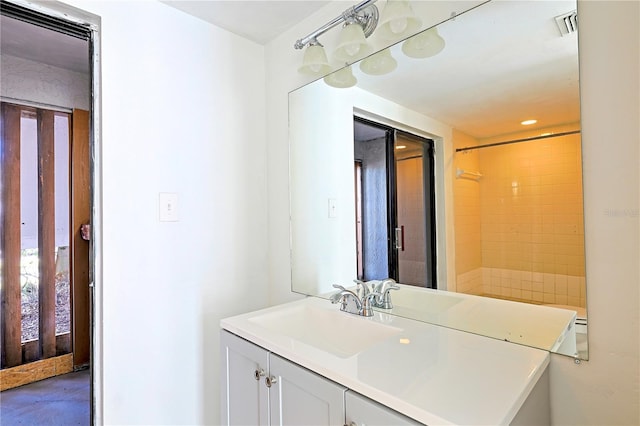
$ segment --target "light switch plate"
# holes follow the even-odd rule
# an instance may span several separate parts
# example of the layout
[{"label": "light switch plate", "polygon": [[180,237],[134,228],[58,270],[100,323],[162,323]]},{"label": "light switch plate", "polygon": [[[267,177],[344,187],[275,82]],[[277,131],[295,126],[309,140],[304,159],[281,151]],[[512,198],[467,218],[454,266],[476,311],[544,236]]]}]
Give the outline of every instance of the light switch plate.
[{"label": "light switch plate", "polygon": [[328,201],[328,217],[331,218],[337,218],[338,214],[338,210],[337,201],[336,199],[329,198]]},{"label": "light switch plate", "polygon": [[175,222],[179,220],[178,211],[178,193],[159,193],[159,220],[162,222]]}]

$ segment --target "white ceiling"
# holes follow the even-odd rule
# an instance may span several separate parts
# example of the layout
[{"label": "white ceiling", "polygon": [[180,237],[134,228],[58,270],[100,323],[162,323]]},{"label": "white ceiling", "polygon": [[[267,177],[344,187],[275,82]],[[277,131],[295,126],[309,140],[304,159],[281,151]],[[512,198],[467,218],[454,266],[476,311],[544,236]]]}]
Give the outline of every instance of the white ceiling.
[{"label": "white ceiling", "polygon": [[[444,122],[479,138],[519,130],[519,121],[535,116],[541,121],[538,126],[579,121],[579,107],[576,34],[562,38],[553,17],[575,9],[575,1],[498,1],[484,5],[439,26],[441,35],[446,39],[446,47],[440,54],[427,60],[414,60],[404,57],[398,44],[393,51],[400,64],[392,74],[373,77],[363,74],[354,66],[360,87]],[[326,5],[329,1],[237,1],[163,1],[171,6],[264,45],[299,21]],[[2,53],[20,57],[79,72],[88,72],[88,47],[86,42],[2,16],[0,40]],[[509,129],[503,126],[508,119],[511,123]],[[500,6],[500,11],[491,10]]]},{"label": "white ceiling", "polygon": [[[575,1],[496,1],[484,5],[439,25],[437,29],[446,42],[444,50],[432,58],[420,59],[407,58],[402,52],[400,43],[390,49],[399,66],[392,73],[381,76],[367,76],[356,66],[351,67],[358,81],[358,87],[450,125],[476,138],[485,138],[527,130],[547,128],[561,124],[575,123],[580,120],[577,33],[561,36],[555,17],[575,10]],[[538,124],[525,127],[520,124],[525,119],[538,119]]]},{"label": "white ceiling", "polygon": [[234,0],[230,1],[167,0],[162,2],[250,40],[262,45],[266,44],[295,24],[312,14],[331,1],[291,1],[273,1],[269,0],[253,1]]}]

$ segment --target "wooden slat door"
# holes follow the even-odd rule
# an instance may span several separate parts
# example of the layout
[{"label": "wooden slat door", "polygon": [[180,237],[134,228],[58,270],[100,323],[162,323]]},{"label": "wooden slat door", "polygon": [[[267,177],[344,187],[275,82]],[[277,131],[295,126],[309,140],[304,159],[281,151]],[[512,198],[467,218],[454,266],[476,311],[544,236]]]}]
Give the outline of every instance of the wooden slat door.
[{"label": "wooden slat door", "polygon": [[72,327],[74,366],[80,366],[88,364],[90,360],[90,284],[92,278],[90,272],[90,242],[81,238],[81,225],[90,223],[91,212],[90,207],[90,185],[91,181],[89,131],[90,120],[89,111],[74,109],[72,120],[71,175],[71,262],[70,278],[72,297]]},{"label": "wooden slat door", "polygon": [[[30,362],[50,358],[73,351],[73,367],[89,365],[90,359],[91,324],[90,319],[90,283],[91,279],[90,242],[83,239],[81,233],[81,224],[90,224],[91,166],[89,135],[89,111],[75,110],[73,115],[31,107],[3,103],[1,109],[0,132],[2,136],[0,173],[2,205],[0,212],[0,243],[2,290],[0,295],[2,304],[0,319],[1,325],[0,340],[2,371]],[[37,127],[37,202],[38,302],[39,331],[37,340],[22,341],[22,323],[21,300],[22,217],[23,209],[21,195],[21,168],[25,166],[21,158],[24,117],[35,120]],[[71,313],[71,333],[56,334],[56,172],[56,156],[65,155],[55,151],[56,121],[62,113],[69,116],[69,122],[69,195],[69,208],[69,228],[70,268],[69,272]]]},{"label": "wooden slat door", "polygon": [[55,316],[56,290],[55,279],[56,264],[55,259],[55,162],[54,137],[54,112],[49,110],[38,110],[38,240],[39,262],[39,283],[38,287],[39,301],[39,350],[41,359],[49,358],[56,355]]},{"label": "wooden slat door", "polygon": [[[3,103],[0,124],[2,128],[1,166],[2,192],[2,203],[5,207],[1,209],[1,247],[3,259],[19,259],[21,255],[21,222],[20,199],[20,122],[21,112],[19,108],[13,105]],[[20,262],[3,262],[2,266],[1,315],[1,341],[2,367],[18,366],[22,361],[21,334],[21,309]]]}]

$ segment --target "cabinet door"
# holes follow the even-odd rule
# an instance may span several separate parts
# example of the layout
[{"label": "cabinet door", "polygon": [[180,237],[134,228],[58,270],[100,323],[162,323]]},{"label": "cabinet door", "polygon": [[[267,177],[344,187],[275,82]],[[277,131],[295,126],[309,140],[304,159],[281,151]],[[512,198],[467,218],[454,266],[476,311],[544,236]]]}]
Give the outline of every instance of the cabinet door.
[{"label": "cabinet door", "polygon": [[270,389],[270,413],[272,425],[343,425],[345,420],[344,403],[344,396],[345,388],[327,379],[276,355],[270,354],[270,377],[273,383]]},{"label": "cabinet door", "polygon": [[221,425],[268,425],[268,389],[265,385],[264,379],[268,368],[268,351],[224,330],[221,330],[221,417]]},{"label": "cabinet door", "polygon": [[346,402],[346,425],[353,426],[387,426],[392,425],[396,426],[411,425],[422,425],[422,424],[391,409],[357,393],[350,390],[346,392],[345,400]]}]

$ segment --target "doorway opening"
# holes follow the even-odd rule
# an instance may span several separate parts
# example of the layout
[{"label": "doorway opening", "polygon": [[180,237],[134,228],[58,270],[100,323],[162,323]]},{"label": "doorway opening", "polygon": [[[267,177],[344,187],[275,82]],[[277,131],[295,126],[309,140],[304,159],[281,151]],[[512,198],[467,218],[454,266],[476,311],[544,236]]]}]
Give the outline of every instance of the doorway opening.
[{"label": "doorway opening", "polygon": [[358,279],[365,280],[392,278],[401,283],[429,288],[437,288],[436,272],[435,195],[434,170],[434,141],[395,128],[354,116],[354,159],[357,263]]},{"label": "doorway opening", "polygon": [[98,42],[99,17],[58,2],[49,2],[45,5],[2,0],[0,6],[3,80],[0,131],[2,137],[0,163],[1,202],[0,206],[2,279],[1,352],[2,356],[0,373],[3,390],[76,370],[89,369],[90,383],[87,399],[92,417],[96,414],[100,394],[96,395],[95,354],[99,354],[93,318],[100,314],[99,304],[94,301],[94,281],[101,276],[94,248],[100,241],[99,205],[94,202],[100,199],[99,138]]}]

